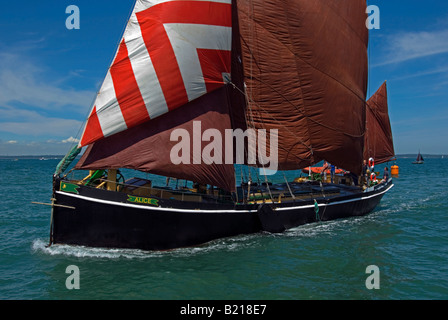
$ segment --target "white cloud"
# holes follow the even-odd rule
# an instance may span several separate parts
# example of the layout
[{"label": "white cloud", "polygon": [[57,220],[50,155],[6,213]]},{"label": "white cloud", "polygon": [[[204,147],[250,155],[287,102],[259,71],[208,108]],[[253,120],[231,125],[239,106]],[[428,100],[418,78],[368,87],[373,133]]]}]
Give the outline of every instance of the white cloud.
[{"label": "white cloud", "polygon": [[438,54],[448,53],[448,30],[438,30],[430,32],[425,31],[417,32],[407,32],[395,34],[388,37],[386,43],[384,46],[387,51],[386,56],[382,58],[382,62],[372,65],[375,66],[379,66],[404,62],[409,60],[431,56]]},{"label": "white cloud", "polygon": [[22,119],[19,121],[2,122],[1,124],[0,131],[20,135],[39,137],[40,136],[67,136],[78,131],[82,124],[80,121],[54,118],[49,118],[36,114],[35,118]]},{"label": "white cloud", "polygon": [[70,149],[67,144],[50,142],[50,141],[45,142],[35,141],[19,141],[13,144],[8,144],[5,140],[3,143],[0,139],[0,155],[18,156],[25,155],[65,155]]},{"label": "white cloud", "polygon": [[402,80],[407,80],[411,78],[415,78],[427,76],[432,75],[442,74],[445,75],[448,71],[448,66],[439,66],[438,68],[434,69],[427,70],[413,73],[399,76],[400,77],[394,77],[389,80],[391,80],[395,81]]},{"label": "white cloud", "polygon": [[50,81],[46,80],[44,69],[38,66],[27,56],[22,53],[2,52],[0,55],[0,84],[0,105],[6,105],[14,102],[18,102],[45,110],[52,109],[60,109],[65,106],[70,105],[74,105],[81,106],[82,112],[79,112],[84,115],[88,110],[94,96],[94,91],[79,91],[72,89],[64,89],[59,86],[59,80]]},{"label": "white cloud", "polygon": [[69,139],[62,140],[62,143],[77,143],[81,140],[75,138],[71,136],[72,137],[67,138]]},{"label": "white cloud", "polygon": [[[69,78],[77,75],[68,70],[68,76],[54,77],[49,76],[52,72],[43,64],[33,57],[33,51],[35,44],[29,42],[29,47],[7,48],[1,46],[0,57],[0,133],[14,134],[13,139],[21,141],[16,146],[20,145],[23,139],[31,139],[44,140],[53,139],[59,143],[66,137],[70,137],[63,143],[75,142],[73,136],[80,130],[82,123],[79,119],[84,118],[89,110],[94,92],[87,91],[70,88],[64,88],[63,83]],[[4,146],[13,146],[13,144],[4,142]]]},{"label": "white cloud", "polygon": [[14,140],[10,140],[10,141],[5,142],[8,144],[15,144],[19,141]]},{"label": "white cloud", "polygon": [[40,114],[39,111],[26,110],[10,107],[0,107],[0,118],[2,121],[0,124],[0,132],[5,132],[19,136],[34,137],[34,138],[43,137],[67,137],[77,133],[81,128],[83,122],[76,120],[50,117]]}]

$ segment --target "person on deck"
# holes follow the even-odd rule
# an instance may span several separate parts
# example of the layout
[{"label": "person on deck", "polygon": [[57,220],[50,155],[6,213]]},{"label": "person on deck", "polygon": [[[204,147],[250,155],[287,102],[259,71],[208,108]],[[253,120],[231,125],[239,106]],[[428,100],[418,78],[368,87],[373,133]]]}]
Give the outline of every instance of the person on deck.
[{"label": "person on deck", "polygon": [[370,185],[370,181],[371,173],[369,169],[370,168],[367,168],[366,173],[366,182],[365,180],[366,187],[369,187]]},{"label": "person on deck", "polygon": [[384,169],[383,177],[383,181],[381,181],[385,183],[387,182],[389,178],[389,173],[387,165]]},{"label": "person on deck", "polygon": [[328,162],[326,161],[324,161],[324,164],[322,168],[321,175],[322,176],[323,174],[323,182],[326,182],[327,179],[326,172],[329,168],[330,166]]},{"label": "person on deck", "polygon": [[365,160],[363,160],[362,173],[362,179],[361,184],[363,184],[367,185],[368,180],[368,176],[367,171],[369,170],[367,165],[367,161]]},{"label": "person on deck", "polygon": [[335,165],[331,164],[331,172],[330,170],[331,174],[331,183],[334,183],[335,170],[335,168],[336,170]]}]

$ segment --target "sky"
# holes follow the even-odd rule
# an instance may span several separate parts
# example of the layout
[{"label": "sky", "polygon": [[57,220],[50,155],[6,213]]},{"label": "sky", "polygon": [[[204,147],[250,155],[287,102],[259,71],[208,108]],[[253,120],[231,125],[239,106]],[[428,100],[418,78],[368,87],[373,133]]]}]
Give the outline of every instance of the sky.
[{"label": "sky", "polygon": [[[21,1],[2,1],[0,5],[0,155],[64,155],[80,136],[84,121],[89,113],[96,94],[112,61],[134,1],[130,0],[52,0],[38,1],[25,0]],[[436,0],[368,0],[368,5],[376,5],[380,11],[380,29],[370,30],[369,57],[369,85],[367,97],[373,95],[383,82],[387,79],[390,116],[396,154],[416,153],[420,150],[423,154],[448,154],[448,1]],[[66,22],[70,15],[65,9],[71,5],[76,5],[80,11],[79,29],[67,29]]]}]

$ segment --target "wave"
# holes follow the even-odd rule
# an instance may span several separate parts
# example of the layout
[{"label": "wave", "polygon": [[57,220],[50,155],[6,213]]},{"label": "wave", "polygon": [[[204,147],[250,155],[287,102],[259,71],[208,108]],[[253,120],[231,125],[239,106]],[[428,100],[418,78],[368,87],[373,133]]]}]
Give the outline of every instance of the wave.
[{"label": "wave", "polygon": [[228,238],[215,240],[198,246],[159,251],[148,251],[136,249],[108,248],[99,248],[73,245],[59,244],[48,246],[48,243],[42,239],[35,239],[32,243],[32,248],[33,252],[54,256],[65,256],[81,258],[119,259],[138,259],[159,258],[168,256],[175,257],[182,257],[220,251],[234,251],[255,245],[252,240],[258,235],[245,235]]},{"label": "wave", "polygon": [[48,246],[47,242],[41,239],[35,239],[32,244],[32,248],[34,252],[39,252],[47,255],[56,256],[60,255],[81,258],[98,258],[115,259],[124,258],[131,259],[153,257],[161,254],[159,253],[149,253],[145,251],[134,249],[119,249],[99,248],[71,245],[60,244]]}]

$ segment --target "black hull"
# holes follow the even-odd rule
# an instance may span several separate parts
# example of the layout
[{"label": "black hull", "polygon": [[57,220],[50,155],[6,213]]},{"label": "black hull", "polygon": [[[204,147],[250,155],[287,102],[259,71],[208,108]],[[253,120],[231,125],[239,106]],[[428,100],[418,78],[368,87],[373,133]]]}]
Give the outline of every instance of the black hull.
[{"label": "black hull", "polygon": [[50,243],[55,244],[65,244],[112,248],[132,248],[146,250],[162,250],[199,245],[215,239],[264,231],[278,232],[309,223],[365,215],[373,211],[383,196],[393,185],[391,181],[376,187],[369,192],[348,193],[337,196],[316,198],[320,208],[316,213],[313,199],[270,204],[231,204],[182,202],[177,200],[155,199],[155,203],[130,203],[126,194],[80,186],[75,192],[63,192],[57,187],[54,194],[55,200]]}]

